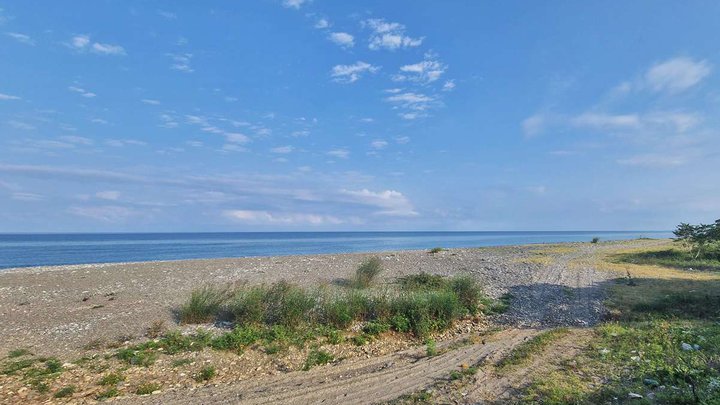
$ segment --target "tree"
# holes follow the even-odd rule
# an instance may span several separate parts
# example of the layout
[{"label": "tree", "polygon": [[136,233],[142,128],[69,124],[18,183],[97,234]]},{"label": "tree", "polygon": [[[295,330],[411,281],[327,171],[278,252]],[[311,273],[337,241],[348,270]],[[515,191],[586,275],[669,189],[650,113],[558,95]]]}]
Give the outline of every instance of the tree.
[{"label": "tree", "polygon": [[673,233],[676,237],[676,241],[682,242],[690,247],[691,251],[695,251],[695,260],[700,256],[707,245],[713,243],[720,242],[720,218],[712,224],[703,224],[693,225],[686,223],[681,223]]}]

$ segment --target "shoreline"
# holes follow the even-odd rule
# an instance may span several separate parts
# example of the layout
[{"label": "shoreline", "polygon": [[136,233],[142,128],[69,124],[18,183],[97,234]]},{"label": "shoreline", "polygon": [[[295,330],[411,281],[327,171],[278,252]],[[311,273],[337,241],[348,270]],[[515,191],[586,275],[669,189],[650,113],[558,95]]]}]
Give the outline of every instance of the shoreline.
[{"label": "shoreline", "polygon": [[[423,249],[414,249],[359,251],[349,251],[333,253],[297,253],[266,255],[235,256],[219,257],[152,260],[106,262],[96,262],[49,265],[39,265],[15,267],[0,267],[0,275],[5,273],[26,271],[30,272],[66,270],[73,269],[78,270],[88,268],[99,268],[117,265],[136,265],[158,263],[178,263],[192,261],[215,261],[249,259],[264,258],[262,259],[283,258],[299,256],[304,257],[350,255],[377,255],[398,254],[406,252],[428,252],[429,248]],[[483,246],[470,246],[442,248],[446,250],[487,249],[496,249],[510,247],[529,247],[555,245],[564,245],[585,244],[589,242],[573,241],[571,242],[539,242],[519,244],[507,244]],[[637,238],[635,239],[613,239],[603,240],[599,243],[618,243],[642,240],[655,241],[672,241],[672,238]]]}]

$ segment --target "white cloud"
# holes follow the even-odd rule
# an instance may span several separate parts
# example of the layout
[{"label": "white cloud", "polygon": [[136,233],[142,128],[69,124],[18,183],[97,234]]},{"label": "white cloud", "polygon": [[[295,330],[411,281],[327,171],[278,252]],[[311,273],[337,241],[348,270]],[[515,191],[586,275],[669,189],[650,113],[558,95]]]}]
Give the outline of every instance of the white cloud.
[{"label": "white cloud", "polygon": [[305,4],[310,2],[310,0],[283,0],[282,4],[283,4],[284,7],[289,8],[299,9]]},{"label": "white cloud", "polygon": [[315,23],[314,28],[319,29],[324,29],[329,27],[330,25],[329,21],[327,19],[323,18],[321,18]]},{"label": "white cloud", "polygon": [[146,104],[153,105],[159,105],[160,103],[160,101],[159,100],[151,99],[142,99],[141,102]]},{"label": "white cloud", "polygon": [[283,154],[288,154],[294,151],[294,147],[290,145],[285,145],[287,146],[281,146],[270,149],[272,153]]},{"label": "white cloud", "polygon": [[439,79],[448,67],[432,57],[434,55],[426,55],[425,60],[414,64],[405,65],[400,67],[400,73],[393,76],[393,80],[398,81],[411,81],[425,84],[433,82]]},{"label": "white cloud", "polygon": [[635,129],[639,128],[641,123],[640,118],[637,114],[628,114],[616,115],[601,113],[585,113],[572,118],[571,117],[570,123],[576,126],[602,130],[621,129]]},{"label": "white cloud", "polygon": [[348,150],[344,149],[335,149],[327,152],[327,155],[332,156],[337,158],[346,159],[348,158],[350,153]]},{"label": "white cloud", "polygon": [[145,142],[132,139],[112,139],[105,142],[108,146],[114,147],[135,146],[144,146],[148,144]]},{"label": "white cloud", "polygon": [[7,122],[11,126],[16,129],[25,130],[32,130],[36,129],[36,127],[30,124],[24,122],[13,120],[11,120]]},{"label": "white cloud", "polygon": [[340,46],[344,48],[349,48],[354,46],[354,39],[353,35],[343,32],[333,32],[328,37],[331,41]]},{"label": "white cloud", "polygon": [[369,40],[369,49],[374,50],[384,49],[393,50],[401,48],[416,47],[422,44],[423,38],[413,38],[405,35],[405,26],[398,23],[389,23],[382,19],[368,19],[362,23],[373,31]]},{"label": "white cloud", "polygon": [[74,86],[70,86],[69,85],[68,90],[79,94],[83,97],[88,98],[92,98],[96,97],[96,94],[79,87]]},{"label": "white cloud", "polygon": [[125,49],[122,46],[96,42],[92,42],[90,36],[86,35],[77,35],[72,37],[68,46],[78,51],[84,52],[89,51],[93,53],[105,55],[126,55]]},{"label": "white cloud", "polygon": [[456,86],[456,85],[454,80],[447,80],[444,84],[442,88],[443,91],[449,91],[453,90]]},{"label": "white cloud", "polygon": [[223,133],[228,143],[243,144],[250,142],[250,138],[242,133],[224,132]]},{"label": "white cloud", "polygon": [[21,100],[21,98],[17,96],[0,93],[0,100]]},{"label": "white cloud", "polygon": [[44,199],[45,198],[41,195],[33,193],[21,192],[15,192],[11,193],[11,198],[15,200],[22,201],[31,202],[40,201]]},{"label": "white cloud", "polygon": [[384,140],[375,140],[371,142],[370,146],[375,149],[380,150],[385,148],[388,144],[388,142]]},{"label": "white cloud", "polygon": [[184,53],[182,54],[167,54],[173,61],[170,67],[171,69],[186,73],[191,73],[195,71],[190,65],[193,55],[189,53]]},{"label": "white cloud", "polygon": [[401,144],[406,144],[410,142],[410,137],[406,136],[396,137],[396,143]]},{"label": "white cloud", "polygon": [[106,200],[110,200],[114,201],[119,199],[120,195],[120,192],[116,191],[100,191],[95,194],[96,197],[100,199]]},{"label": "white cloud", "polygon": [[29,36],[24,34],[13,32],[7,32],[6,35],[14,39],[19,42],[28,45],[33,46],[35,45],[35,41]]},{"label": "white cloud", "polygon": [[121,46],[117,45],[105,44],[95,42],[92,46],[92,52],[105,55],[126,55],[125,49]]},{"label": "white cloud", "polygon": [[91,139],[84,137],[71,135],[68,135],[64,136],[60,136],[59,139],[63,140],[63,141],[75,144],[84,145],[92,145],[93,141]]},{"label": "white cloud", "polygon": [[293,131],[290,135],[293,137],[305,137],[310,135],[310,131],[306,130],[300,130],[296,131]]},{"label": "white cloud", "polygon": [[399,115],[402,119],[411,120],[425,117],[428,115],[426,111],[438,103],[437,99],[435,97],[426,95],[421,93],[407,92],[403,93],[397,93],[387,97],[384,100],[392,104],[397,108],[405,110],[400,112]]},{"label": "white cloud", "polygon": [[167,11],[162,10],[158,10],[157,13],[164,18],[170,20],[176,19],[177,17],[177,15],[175,13]]},{"label": "white cloud", "polygon": [[618,160],[617,162],[622,165],[635,166],[650,168],[665,168],[681,166],[686,163],[686,159],[680,156],[676,156],[663,154],[644,154]]},{"label": "white cloud", "polygon": [[688,89],[696,85],[711,73],[711,65],[704,60],[700,61],[695,61],[689,58],[683,57],[678,57],[653,65],[645,75],[645,82],[654,91],[662,91],[670,93],[677,93]]},{"label": "white cloud", "polygon": [[91,122],[99,124],[101,124],[105,125],[109,123],[108,121],[100,118],[94,118],[90,120],[92,121]]},{"label": "white cloud", "polygon": [[348,201],[371,206],[381,209],[374,214],[380,215],[408,217],[406,216],[417,216],[418,214],[414,209],[409,200],[400,192],[392,190],[386,190],[378,192],[374,192],[367,189],[360,190],[341,190],[340,194],[345,197]]},{"label": "white cloud", "polygon": [[360,79],[363,74],[368,73],[376,73],[380,68],[362,61],[359,61],[351,65],[337,65],[332,68],[331,75],[335,81],[343,83],[352,83]]},{"label": "white cloud", "polygon": [[307,225],[337,225],[346,222],[334,216],[305,213],[300,213],[292,212],[288,213],[284,212],[271,212],[263,210],[228,210],[223,213],[225,217],[233,220],[239,222],[254,224]]}]

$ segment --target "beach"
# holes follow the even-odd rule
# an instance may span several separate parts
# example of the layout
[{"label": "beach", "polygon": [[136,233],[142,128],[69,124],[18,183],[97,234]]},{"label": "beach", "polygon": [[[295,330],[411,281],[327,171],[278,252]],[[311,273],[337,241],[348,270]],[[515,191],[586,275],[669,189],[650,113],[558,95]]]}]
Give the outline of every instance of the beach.
[{"label": "beach", "polygon": [[[451,249],[429,254],[427,250],[384,252],[365,254],[340,254],[79,265],[10,269],[0,272],[0,354],[23,347],[37,356],[53,356],[68,364],[81,356],[108,352],[108,348],[147,340],[147,330],[154,322],[162,322],[170,328],[178,328],[175,311],[189,296],[192,290],[204,285],[252,284],[271,283],[282,280],[309,287],[324,285],[335,288],[351,276],[362,260],[378,256],[384,269],[378,283],[392,283],[397,277],[423,272],[448,276],[466,274],[477,279],[485,294],[494,299],[509,293],[514,299],[508,311],[476,322],[463,323],[440,337],[440,341],[493,328],[531,330],[562,326],[579,328],[597,324],[604,316],[602,284],[618,275],[594,268],[591,259],[599,254],[622,249],[666,244],[667,240],[634,240],[592,244],[578,243]],[[291,366],[284,371],[282,366],[249,351],[239,358],[226,356],[217,361],[217,354],[199,353],[202,359],[215,361],[228,370],[215,386],[205,388],[165,368],[149,370],[157,379],[171,381],[158,394],[182,397],[184,390],[192,389],[193,395],[216,394],[233,395],[232,382],[246,379],[256,374],[269,378],[293,371]],[[417,346],[421,342],[398,339],[374,343],[360,351],[348,347],[343,366],[370,357],[391,355]],[[2,375],[1,400],[41,398],[25,391],[26,397],[18,397],[19,382]],[[72,397],[79,401],[92,401],[92,390]],[[126,401],[148,401],[147,397],[127,396]],[[154,401],[160,403],[172,397],[158,397]],[[242,368],[242,372],[232,371],[233,367]],[[258,369],[250,370],[243,362]],[[83,374],[75,368],[78,379]],[[160,376],[164,372],[173,376]]]}]

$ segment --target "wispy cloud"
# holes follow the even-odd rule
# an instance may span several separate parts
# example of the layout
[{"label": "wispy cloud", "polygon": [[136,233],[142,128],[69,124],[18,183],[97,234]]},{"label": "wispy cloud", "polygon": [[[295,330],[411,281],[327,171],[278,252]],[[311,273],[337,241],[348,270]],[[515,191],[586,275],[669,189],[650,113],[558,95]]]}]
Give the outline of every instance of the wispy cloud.
[{"label": "wispy cloud", "polygon": [[423,61],[413,64],[405,65],[400,67],[400,73],[393,75],[392,79],[395,81],[410,81],[425,84],[433,82],[439,79],[444,74],[448,67],[434,58],[434,55],[428,54]]},{"label": "wispy cloud", "polygon": [[344,32],[332,32],[328,37],[332,42],[344,48],[350,48],[354,46],[354,36],[348,33]]},{"label": "wispy cloud", "polygon": [[415,47],[419,46],[423,43],[423,38],[415,38],[405,35],[405,26],[398,23],[387,22],[383,19],[368,19],[362,23],[373,31],[369,40],[369,48],[372,50],[378,50],[383,49],[394,50],[402,48]]},{"label": "wispy cloud", "polygon": [[7,32],[6,35],[14,39],[19,42],[28,45],[33,46],[35,45],[35,41],[29,36],[28,35],[14,32]]},{"label": "wispy cloud", "polygon": [[353,202],[367,205],[379,208],[375,213],[376,215],[395,216],[405,217],[418,215],[410,201],[400,192],[393,190],[387,190],[376,192],[366,189],[359,190],[341,190],[341,195]]},{"label": "wispy cloud", "polygon": [[239,222],[252,224],[285,225],[337,225],[346,222],[338,217],[318,214],[290,212],[272,212],[264,210],[228,210],[223,213],[229,219]]},{"label": "wispy cloud", "polygon": [[157,14],[164,18],[169,20],[173,20],[177,18],[177,14],[174,13],[169,11],[159,10],[158,9]]},{"label": "wispy cloud", "polygon": [[94,53],[104,55],[126,55],[125,49],[121,46],[112,44],[96,42],[92,41],[89,35],[77,35],[72,37],[68,45],[69,46],[77,51],[82,52],[88,51]]},{"label": "wispy cloud", "polygon": [[312,0],[283,0],[282,4],[283,4],[284,7],[289,8],[299,9],[305,4],[309,3]]},{"label": "wispy cloud", "polygon": [[330,27],[330,23],[327,19],[323,18],[319,18],[314,25],[314,28],[319,29],[323,29],[328,28]]},{"label": "wispy cloud", "polygon": [[385,148],[388,146],[388,142],[384,140],[373,140],[370,145],[373,149],[380,150]]},{"label": "wispy cloud", "polygon": [[151,99],[142,99],[141,102],[145,104],[153,105],[157,105],[161,104],[159,100]]},{"label": "wispy cloud", "polygon": [[366,73],[376,73],[381,68],[362,61],[359,61],[351,65],[337,65],[332,68],[331,75],[335,81],[343,83],[352,83],[358,80]]},{"label": "wispy cloud", "polygon": [[273,153],[280,154],[288,154],[294,151],[295,149],[294,147],[290,145],[285,145],[287,146],[282,146],[271,148],[271,152]]},{"label": "wispy cloud", "polygon": [[334,149],[327,152],[327,155],[337,158],[346,159],[349,157],[350,153],[347,149]]},{"label": "wispy cloud", "polygon": [[3,93],[0,93],[0,100],[21,100],[21,97],[16,96]]},{"label": "wispy cloud", "polygon": [[644,78],[649,88],[655,91],[662,91],[670,93],[677,93],[688,89],[700,83],[711,71],[711,66],[706,60],[696,61],[690,58],[684,57],[678,57],[653,65],[647,72]]},{"label": "wispy cloud", "polygon": [[400,117],[407,120],[411,120],[428,116],[427,111],[434,106],[440,104],[436,97],[420,93],[410,92],[401,92],[399,93],[394,93],[390,96],[386,97],[385,101],[394,105],[394,108],[402,110],[399,114]]},{"label": "wispy cloud", "polygon": [[173,62],[170,67],[171,69],[186,73],[191,73],[195,70],[190,66],[193,55],[189,53],[183,53],[181,54],[166,54],[171,58]]},{"label": "wispy cloud", "polygon": [[69,85],[68,90],[79,94],[83,97],[88,98],[92,98],[96,97],[96,94],[79,87],[75,86],[70,86]]}]

